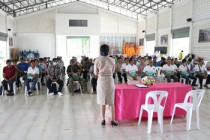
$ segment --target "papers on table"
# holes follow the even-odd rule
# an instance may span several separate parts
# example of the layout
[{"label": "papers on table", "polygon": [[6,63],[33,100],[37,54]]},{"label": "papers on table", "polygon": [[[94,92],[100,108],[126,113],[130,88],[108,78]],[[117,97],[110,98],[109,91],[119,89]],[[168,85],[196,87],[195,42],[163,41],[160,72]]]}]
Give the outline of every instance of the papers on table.
[{"label": "papers on table", "polygon": [[147,88],[148,86],[141,84],[135,84],[135,86],[137,86],[139,88]]}]

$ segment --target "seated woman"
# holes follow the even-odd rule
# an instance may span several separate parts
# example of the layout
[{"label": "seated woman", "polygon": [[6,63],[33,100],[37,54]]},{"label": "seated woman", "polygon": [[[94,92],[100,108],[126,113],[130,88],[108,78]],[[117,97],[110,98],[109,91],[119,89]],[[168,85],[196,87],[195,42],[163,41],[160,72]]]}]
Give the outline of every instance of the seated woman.
[{"label": "seated woman", "polygon": [[138,69],[136,65],[134,65],[134,60],[132,57],[129,61],[130,64],[126,67],[126,73],[128,80],[133,81],[133,80],[137,80],[140,81],[141,79],[142,78],[138,77],[138,72],[137,74],[138,70]]},{"label": "seated woman", "polygon": [[196,82],[197,78],[191,75],[190,76],[190,71],[187,64],[185,63],[187,62],[185,58],[184,60],[183,58],[182,63],[179,67],[179,71],[180,77],[185,78],[183,79],[187,79],[186,80],[187,85],[189,82],[189,78],[193,79],[192,87],[193,86],[197,85],[196,84]]},{"label": "seated woman", "polygon": [[210,75],[207,74],[207,70],[204,64],[204,63],[203,59],[199,59],[199,65],[198,63],[195,67],[196,77],[198,77],[200,85],[200,89],[202,89],[203,81],[203,79],[206,79],[206,82],[204,86],[205,87],[208,89],[210,88],[207,86],[210,82]]},{"label": "seated woman", "polygon": [[86,80],[80,77],[81,72],[81,68],[77,63],[76,65],[76,60],[74,59],[73,58],[70,62],[70,64],[67,69],[67,73],[69,77],[69,82],[68,80],[69,91],[73,97],[74,93],[73,95],[74,87],[74,81],[78,81],[80,84],[82,89],[81,89],[83,93],[87,93],[87,85]]},{"label": "seated woman", "polygon": [[176,76],[174,72],[174,68],[171,64],[171,59],[169,56],[167,59],[167,64],[164,65],[162,71],[165,75],[165,77],[167,80],[167,82],[171,82],[171,78],[172,79],[176,82],[178,81],[178,77]]}]

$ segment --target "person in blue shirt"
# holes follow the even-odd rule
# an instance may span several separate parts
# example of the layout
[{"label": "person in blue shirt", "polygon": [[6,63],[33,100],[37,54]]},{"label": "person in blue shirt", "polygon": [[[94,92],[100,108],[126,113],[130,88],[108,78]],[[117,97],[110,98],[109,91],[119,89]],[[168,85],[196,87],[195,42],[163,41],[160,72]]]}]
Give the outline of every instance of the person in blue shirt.
[{"label": "person in blue shirt", "polygon": [[27,63],[26,64],[24,58],[20,58],[20,63],[18,65],[19,69],[20,67],[21,72],[21,76],[23,76],[23,80],[26,80],[27,75],[27,71],[30,65]]},{"label": "person in blue shirt", "polygon": [[155,55],[153,58],[153,66],[158,67],[159,65],[157,61],[157,57]]}]

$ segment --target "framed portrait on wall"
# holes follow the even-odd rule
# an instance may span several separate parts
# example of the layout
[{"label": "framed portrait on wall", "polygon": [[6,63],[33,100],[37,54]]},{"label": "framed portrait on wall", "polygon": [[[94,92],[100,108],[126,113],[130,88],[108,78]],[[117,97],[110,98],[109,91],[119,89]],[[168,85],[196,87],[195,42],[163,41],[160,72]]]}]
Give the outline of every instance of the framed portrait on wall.
[{"label": "framed portrait on wall", "polygon": [[161,37],[161,45],[168,45],[168,35],[164,35],[162,36]]},{"label": "framed portrait on wall", "polygon": [[199,32],[199,38],[198,42],[201,43],[210,42],[210,28],[208,29],[200,29]]},{"label": "framed portrait on wall", "polygon": [[139,46],[144,46],[144,38],[140,38],[142,39],[139,39]]}]

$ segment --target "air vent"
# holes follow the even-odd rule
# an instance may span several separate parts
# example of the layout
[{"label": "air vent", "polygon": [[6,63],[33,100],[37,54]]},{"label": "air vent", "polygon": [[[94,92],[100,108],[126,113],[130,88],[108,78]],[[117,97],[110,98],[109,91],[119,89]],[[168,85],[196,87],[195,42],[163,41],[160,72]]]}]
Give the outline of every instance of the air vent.
[{"label": "air vent", "polygon": [[69,20],[69,26],[72,27],[87,27],[88,25],[88,21],[86,20]]}]

